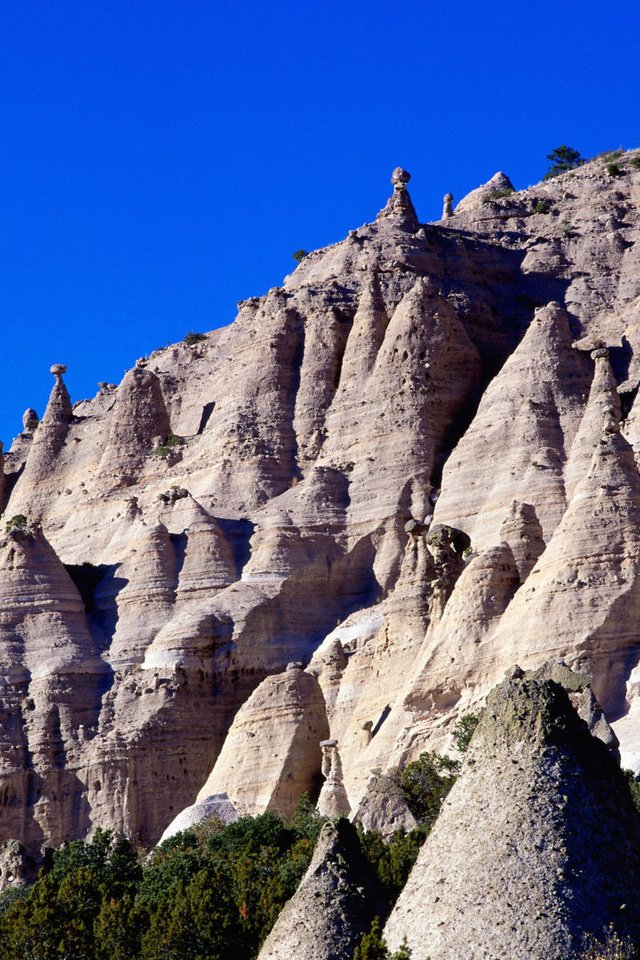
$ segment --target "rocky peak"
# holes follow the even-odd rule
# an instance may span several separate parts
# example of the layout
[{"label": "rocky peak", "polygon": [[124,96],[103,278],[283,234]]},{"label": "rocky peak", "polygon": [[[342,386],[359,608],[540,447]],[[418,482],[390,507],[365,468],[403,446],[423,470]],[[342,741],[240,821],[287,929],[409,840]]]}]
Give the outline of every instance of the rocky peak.
[{"label": "rocky peak", "polygon": [[491,200],[514,192],[514,188],[512,183],[508,176],[500,171],[495,174],[485,183],[476,188],[466,195],[456,206],[455,213],[469,213],[482,208],[482,206]]},{"label": "rocky peak", "polygon": [[602,742],[592,737],[574,709],[564,688],[552,680],[535,679],[518,671],[493,692],[475,732],[458,781],[453,788],[388,921],[385,932],[392,950],[398,947],[405,935],[415,960],[447,960],[462,956],[471,959],[526,956],[536,960],[563,960],[584,948],[587,935],[602,936],[611,925],[623,935],[638,932],[640,901],[637,878],[640,861],[640,822],[623,776]]},{"label": "rocky peak", "polygon": [[394,218],[405,228],[409,230],[417,230],[419,223],[416,212],[407,189],[407,185],[412,175],[400,167],[396,167],[392,173],[391,180],[393,187],[393,192],[387,203],[378,215],[378,219]]}]

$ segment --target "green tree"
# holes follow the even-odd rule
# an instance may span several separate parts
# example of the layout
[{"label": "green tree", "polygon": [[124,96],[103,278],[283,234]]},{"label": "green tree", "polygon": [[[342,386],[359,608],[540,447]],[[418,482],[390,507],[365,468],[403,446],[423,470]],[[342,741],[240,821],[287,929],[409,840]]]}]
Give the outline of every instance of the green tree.
[{"label": "green tree", "polygon": [[386,842],[378,831],[364,831],[359,827],[359,835],[362,852],[376,874],[386,896],[389,907],[394,904],[405,884],[428,832],[424,827],[407,833],[403,830],[399,830]]},{"label": "green tree", "polygon": [[544,177],[545,181],[554,177],[577,168],[585,162],[578,151],[564,144],[552,150],[547,156],[547,160],[551,161],[551,165]]},{"label": "green tree", "polygon": [[298,249],[292,254],[292,258],[299,263],[308,255],[308,251],[302,249]]},{"label": "green tree", "polygon": [[478,716],[471,714],[464,714],[458,721],[452,733],[452,737],[459,752],[464,754],[468,748],[472,736],[478,724],[479,720]]},{"label": "green tree", "polygon": [[411,811],[420,824],[430,829],[437,817],[444,799],[456,780],[460,767],[459,761],[431,752],[426,752],[421,754],[417,760],[408,764],[402,774],[401,783],[404,795]]},{"label": "green tree", "polygon": [[379,917],[375,917],[373,921],[370,930],[363,935],[359,944],[356,948],[353,956],[353,960],[389,960],[389,952],[385,941],[382,935],[382,925]]},{"label": "green tree", "polygon": [[391,954],[382,935],[382,927],[380,918],[376,917],[373,921],[370,930],[363,935],[359,944],[354,951],[353,960],[411,960],[411,951],[404,940],[397,952]]}]

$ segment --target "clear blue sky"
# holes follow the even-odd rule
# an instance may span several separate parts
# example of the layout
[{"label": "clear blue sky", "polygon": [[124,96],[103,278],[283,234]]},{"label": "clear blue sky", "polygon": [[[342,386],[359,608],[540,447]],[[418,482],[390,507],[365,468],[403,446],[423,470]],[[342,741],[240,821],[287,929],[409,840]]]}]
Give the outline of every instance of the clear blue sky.
[{"label": "clear blue sky", "polygon": [[237,299],[265,292],[292,269],[291,252],[341,240],[351,228],[373,218],[388,196],[390,169],[399,164],[412,171],[411,193],[422,220],[436,219],[446,190],[458,197],[503,168],[520,188],[541,179],[549,149],[566,142],[588,156],[609,148],[640,145],[640,14],[637,2],[404,2],[214,2],[210,0],[0,0],[0,317],[4,358],[0,383],[0,437],[8,444],[19,429],[22,410],[33,404],[41,416],[52,381],[47,369],[55,360],[69,364],[67,381],[74,400],[94,394],[97,380],[117,381],[136,358],[193,330],[203,331],[232,321]]}]

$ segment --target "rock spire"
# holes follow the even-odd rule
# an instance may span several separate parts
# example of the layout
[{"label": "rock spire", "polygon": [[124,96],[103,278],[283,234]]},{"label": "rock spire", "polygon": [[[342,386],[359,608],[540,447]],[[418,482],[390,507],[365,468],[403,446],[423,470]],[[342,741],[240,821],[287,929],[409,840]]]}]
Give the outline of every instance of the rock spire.
[{"label": "rock spire", "polygon": [[419,225],[418,218],[407,188],[407,184],[411,178],[410,173],[398,166],[392,173],[391,180],[393,187],[393,192],[387,203],[378,215],[378,219],[394,218],[401,222],[407,229],[416,230]]}]

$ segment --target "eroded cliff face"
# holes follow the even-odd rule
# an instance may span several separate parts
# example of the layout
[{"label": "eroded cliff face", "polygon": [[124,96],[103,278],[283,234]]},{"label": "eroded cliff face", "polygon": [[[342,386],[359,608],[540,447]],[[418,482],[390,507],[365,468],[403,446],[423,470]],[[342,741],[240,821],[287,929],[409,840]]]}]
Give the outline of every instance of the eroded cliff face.
[{"label": "eroded cliff face", "polygon": [[4,460],[0,495],[5,506],[1,539],[0,837],[23,842],[31,853],[102,826],[116,828],[146,846],[210,784],[249,811],[291,803],[320,773],[316,736],[338,739],[350,805],[355,811],[372,769],[396,766],[429,745],[443,747],[454,716],[475,707],[514,662],[534,668],[552,655],[593,674],[594,689],[619,733],[626,762],[640,759],[633,721],[639,702],[640,620],[640,416],[634,402],[640,375],[640,173],[624,155],[621,177],[611,177],[602,161],[497,201],[488,187],[473,194],[440,223],[419,225],[402,173],[395,172],[393,196],[376,221],[351,232],[343,242],[308,255],[282,287],[240,304],[236,322],[192,345],[176,344],[140,361],[118,387],[102,383],[97,396],[71,406],[58,364],[51,399],[40,423],[31,414]]}]

